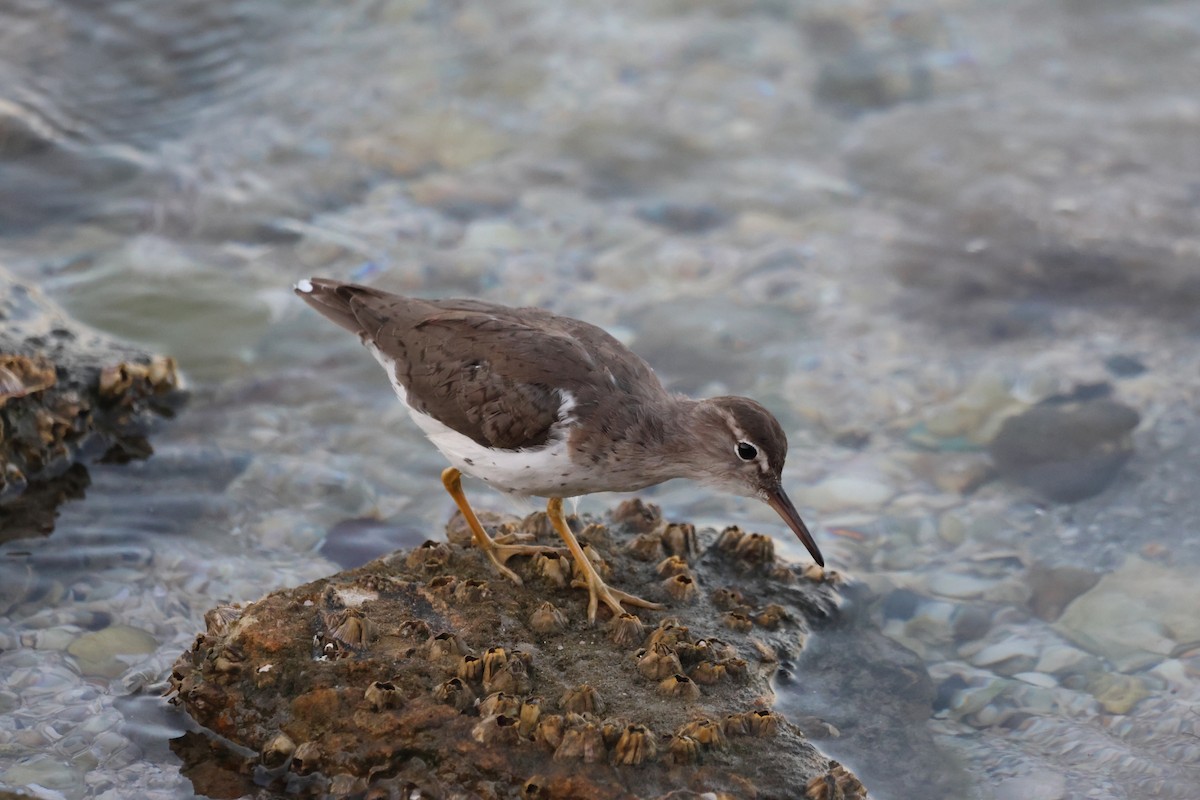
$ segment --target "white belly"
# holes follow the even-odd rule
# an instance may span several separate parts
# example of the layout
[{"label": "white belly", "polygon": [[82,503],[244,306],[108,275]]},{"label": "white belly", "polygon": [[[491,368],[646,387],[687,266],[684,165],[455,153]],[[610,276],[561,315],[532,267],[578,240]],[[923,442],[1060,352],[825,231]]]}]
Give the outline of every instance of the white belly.
[{"label": "white belly", "polygon": [[408,402],[406,389],[397,379],[393,361],[368,342],[366,346],[385,369],[398,397],[408,410],[411,417],[452,466],[502,491],[523,495],[572,497],[599,490],[594,484],[596,476],[572,464],[567,451],[567,436],[575,401],[569,392],[560,391],[562,402],[558,415],[558,421],[551,429],[547,443],[537,448],[510,450],[491,449],[452,429],[430,416],[414,409]]}]

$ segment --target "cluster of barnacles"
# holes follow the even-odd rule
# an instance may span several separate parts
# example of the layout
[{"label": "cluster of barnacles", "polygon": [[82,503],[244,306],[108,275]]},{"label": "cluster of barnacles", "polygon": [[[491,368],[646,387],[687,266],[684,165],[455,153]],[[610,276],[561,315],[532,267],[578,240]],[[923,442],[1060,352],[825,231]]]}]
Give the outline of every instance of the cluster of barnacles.
[{"label": "cluster of barnacles", "polygon": [[179,656],[173,666],[164,695],[169,697],[170,704],[179,705],[186,700],[197,707],[205,705],[204,694],[213,690],[206,685],[205,672],[210,676],[208,680],[222,684],[229,684],[240,674],[247,657],[237,642],[224,635],[232,624],[242,616],[242,609],[233,605],[221,605],[209,610],[205,615],[206,630],[196,636],[191,647]]},{"label": "cluster of barnacles", "polygon": [[[779,729],[780,719],[773,711],[759,710],[729,715],[722,721],[699,715],[669,734],[657,735],[649,725],[618,718],[606,718],[606,705],[596,687],[585,683],[565,690],[551,708],[543,698],[530,695],[534,687],[534,666],[531,654],[498,646],[489,647],[482,654],[472,653],[459,636],[445,631],[429,637],[425,651],[431,661],[442,666],[449,676],[431,689],[435,700],[479,717],[470,734],[479,744],[512,746],[526,741],[550,751],[554,759],[633,766],[656,760],[672,763],[694,763],[708,750],[726,748],[731,736],[771,736]],[[638,673],[657,682],[661,694],[686,701],[697,699],[701,685],[746,677],[748,668],[733,646],[718,639],[692,639],[687,628],[669,619],[647,634],[636,616],[627,613],[609,622],[608,636],[619,645],[645,644],[634,655]],[[373,710],[395,707],[398,702],[392,684],[377,682],[369,686],[363,701]]]},{"label": "cluster of barnacles", "polygon": [[865,800],[867,796],[867,790],[858,778],[837,761],[830,761],[830,766],[826,773],[815,776],[808,781],[804,796],[808,800]]}]

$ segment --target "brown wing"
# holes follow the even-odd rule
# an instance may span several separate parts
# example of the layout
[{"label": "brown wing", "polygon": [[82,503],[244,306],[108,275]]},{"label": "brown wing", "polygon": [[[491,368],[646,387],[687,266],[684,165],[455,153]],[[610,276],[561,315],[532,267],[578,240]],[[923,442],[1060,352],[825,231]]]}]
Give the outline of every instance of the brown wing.
[{"label": "brown wing", "polygon": [[564,400],[558,389],[569,391],[576,401],[576,414],[585,415],[593,408],[618,404],[624,396],[646,392],[665,392],[651,369],[613,337],[593,325],[535,308],[516,309],[475,300],[426,300],[403,297],[367,287],[313,279],[311,292],[296,292],[326,316],[369,341],[396,363],[396,379],[406,388],[409,405],[481,444],[506,449],[537,447],[547,441]]}]

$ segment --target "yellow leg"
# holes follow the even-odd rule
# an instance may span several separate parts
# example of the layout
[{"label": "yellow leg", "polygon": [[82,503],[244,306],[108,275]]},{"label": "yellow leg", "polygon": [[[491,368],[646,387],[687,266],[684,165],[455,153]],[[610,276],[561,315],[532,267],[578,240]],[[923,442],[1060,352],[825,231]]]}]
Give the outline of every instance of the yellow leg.
[{"label": "yellow leg", "polygon": [[518,585],[523,585],[523,579],[505,565],[508,559],[514,556],[530,556],[550,552],[561,552],[561,548],[519,544],[500,543],[488,536],[467,500],[461,486],[461,472],[453,467],[447,467],[442,474],[442,481],[447,491],[454,500],[464,517],[477,545],[500,573],[513,581]]},{"label": "yellow leg", "polygon": [[547,505],[547,513],[551,522],[568,547],[580,572],[587,584],[590,596],[588,610],[588,622],[594,624],[599,601],[602,600],[615,616],[625,613],[622,603],[654,610],[664,610],[664,605],[651,602],[608,586],[598,574],[571,531],[564,517],[561,498],[549,498]]}]

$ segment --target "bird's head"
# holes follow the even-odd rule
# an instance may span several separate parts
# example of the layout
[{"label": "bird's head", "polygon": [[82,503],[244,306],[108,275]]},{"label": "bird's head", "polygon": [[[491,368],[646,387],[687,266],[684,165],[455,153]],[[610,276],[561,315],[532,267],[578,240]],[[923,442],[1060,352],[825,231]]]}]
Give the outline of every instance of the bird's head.
[{"label": "bird's head", "polygon": [[782,486],[782,472],[787,452],[787,438],[780,423],[765,407],[750,398],[727,396],[700,401],[695,410],[694,445],[701,456],[693,461],[695,478],[705,484],[734,494],[759,498],[775,509],[806,547],[816,562],[823,566],[823,558],[813,538]]}]

